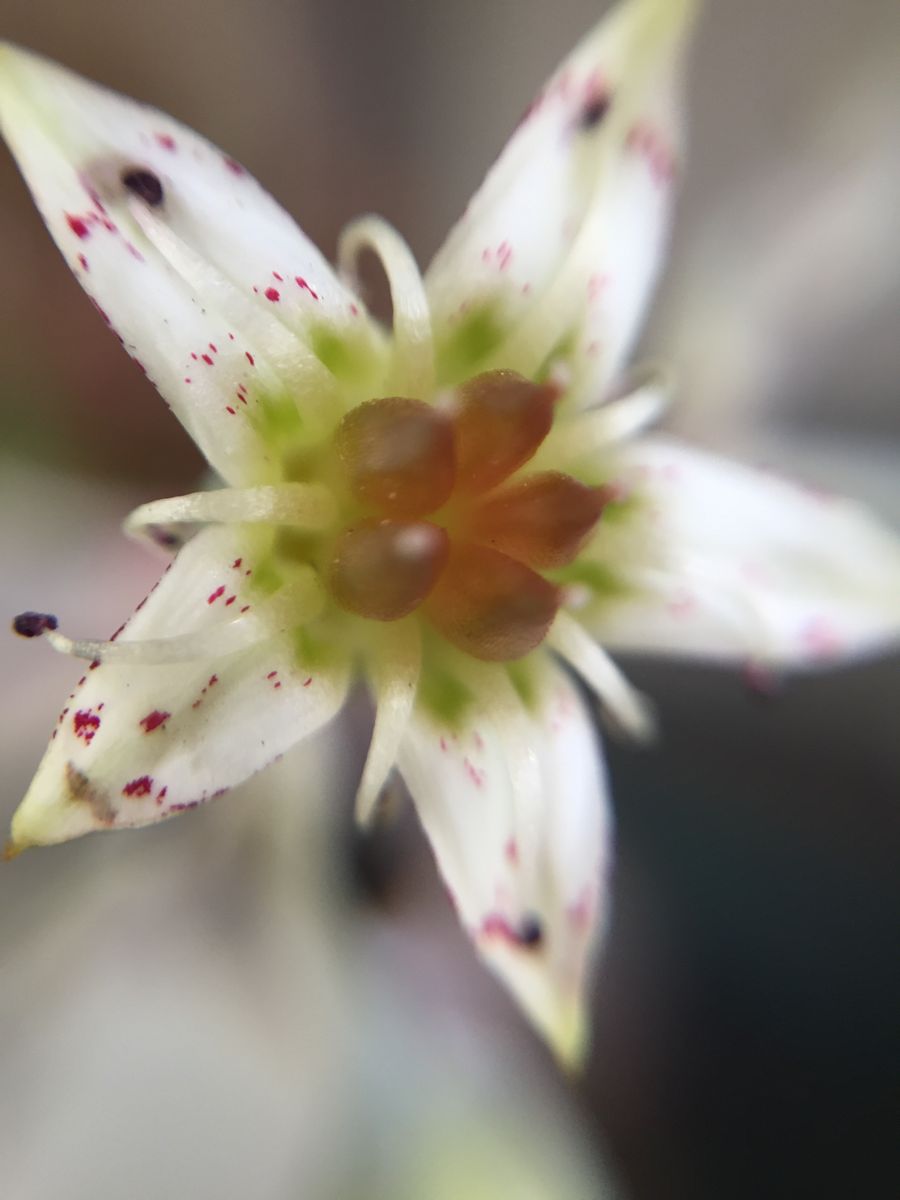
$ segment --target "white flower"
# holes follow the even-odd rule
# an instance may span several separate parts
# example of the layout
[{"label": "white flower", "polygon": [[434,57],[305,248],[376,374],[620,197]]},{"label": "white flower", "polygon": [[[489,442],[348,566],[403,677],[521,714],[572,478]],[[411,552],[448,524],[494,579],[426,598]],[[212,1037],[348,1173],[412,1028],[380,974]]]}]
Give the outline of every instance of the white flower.
[{"label": "white flower", "polygon": [[[890,534],[858,510],[659,438],[632,438],[661,411],[664,386],[652,377],[627,393],[620,378],[660,264],[681,153],[678,80],[692,0],[629,0],[589,35],[549,81],[422,280],[405,242],[381,220],[368,216],[348,228],[340,244],[341,277],[238,164],[177,123],[9,46],[0,52],[0,115],[5,133],[68,264],[228,486],[142,507],[128,525],[175,546],[179,525],[192,532],[157,587],[111,642],[73,642],[41,615],[23,615],[18,627],[90,662],[64,708],[47,753],[13,823],[13,849],[63,840],[96,829],[141,826],[193,807],[233,786],[327,724],[360,671],[378,708],[357,804],[366,820],[395,763],[411,793],[464,927],[563,1059],[575,1061],[584,1048],[583,996],[589,955],[606,915],[609,826],[606,785],[590,711],[559,659],[576,670],[622,729],[642,737],[651,726],[646,709],[599,645],[798,666],[862,653],[897,635],[900,613],[900,550]],[[353,261],[364,247],[380,255],[392,290],[393,326],[388,333],[369,317],[352,286]]]}]

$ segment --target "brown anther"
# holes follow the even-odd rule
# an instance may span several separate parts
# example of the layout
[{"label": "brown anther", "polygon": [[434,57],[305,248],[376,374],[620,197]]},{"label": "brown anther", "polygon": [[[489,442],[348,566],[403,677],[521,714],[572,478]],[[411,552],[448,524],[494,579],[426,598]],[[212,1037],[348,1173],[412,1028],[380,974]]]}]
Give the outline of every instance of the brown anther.
[{"label": "brown anther", "polygon": [[385,621],[396,620],[414,611],[429,596],[447,560],[450,541],[442,528],[427,522],[369,519],[358,522],[344,531],[336,541],[329,573],[329,584],[335,600],[341,608],[367,618]]},{"label": "brown anther", "polygon": [[533,456],[551,429],[558,392],[555,386],[536,384],[511,371],[497,370],[474,377],[461,386],[458,393],[459,407],[454,419],[458,488],[469,493],[483,492],[501,483]]},{"label": "brown anther", "polygon": [[608,498],[607,488],[588,486],[563,473],[547,472],[533,475],[483,500],[468,516],[466,532],[472,539],[492,547],[537,569],[558,568],[571,562],[579,552],[598,521]]},{"label": "brown anther", "polygon": [[351,410],[340,423],[335,438],[338,453],[354,495],[363,504],[389,516],[420,516],[434,511],[443,505],[449,497],[455,482],[455,456],[451,423],[446,416],[422,401],[403,398],[384,398],[367,402]]},{"label": "brown anther", "polygon": [[493,549],[471,543],[452,548],[449,560],[423,610],[431,622],[454,646],[476,658],[487,661],[508,661],[520,658],[538,646],[546,635],[559,607],[560,594],[557,588],[523,564]]}]

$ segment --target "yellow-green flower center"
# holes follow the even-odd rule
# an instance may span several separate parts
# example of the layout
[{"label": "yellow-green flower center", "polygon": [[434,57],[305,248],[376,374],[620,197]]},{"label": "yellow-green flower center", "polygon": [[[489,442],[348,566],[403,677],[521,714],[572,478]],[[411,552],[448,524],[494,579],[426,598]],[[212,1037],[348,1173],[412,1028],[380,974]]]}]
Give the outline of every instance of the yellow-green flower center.
[{"label": "yellow-green flower center", "polygon": [[339,424],[333,438],[326,471],[340,513],[337,529],[317,539],[312,555],[334,602],[341,610],[369,620],[394,621],[417,612],[452,645],[481,660],[508,661],[522,657],[543,641],[561,603],[561,589],[541,573],[571,563],[594,529],[608,497],[605,488],[588,486],[559,471],[523,471],[552,427],[559,392],[551,385],[533,383],[510,371],[494,371],[474,377],[457,389],[446,408],[403,397],[375,398],[352,409]]}]

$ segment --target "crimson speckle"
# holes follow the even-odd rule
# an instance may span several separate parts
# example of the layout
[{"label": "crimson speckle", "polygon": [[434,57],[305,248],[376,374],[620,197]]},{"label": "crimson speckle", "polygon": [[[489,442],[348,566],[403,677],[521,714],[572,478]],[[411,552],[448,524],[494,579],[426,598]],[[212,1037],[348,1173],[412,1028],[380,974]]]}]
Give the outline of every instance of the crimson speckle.
[{"label": "crimson speckle", "polygon": [[231,406],[226,406],[226,412],[227,412],[231,415],[236,415],[236,410]]},{"label": "crimson speckle", "polygon": [[66,214],[66,220],[73,233],[81,240],[87,239],[90,235],[90,230],[86,221],[79,217]]},{"label": "crimson speckle", "polygon": [[176,148],[175,138],[168,134],[157,133],[154,135],[158,144],[163,148],[171,152],[174,152]]},{"label": "crimson speckle", "polygon": [[126,783],[122,790],[123,795],[129,797],[140,797],[148,795],[152,791],[153,785],[153,778],[147,775],[144,775]]},{"label": "crimson speckle", "polygon": [[229,606],[234,603],[236,599],[236,595],[231,595],[226,599],[225,606]]},{"label": "crimson speckle", "polygon": [[211,687],[218,683],[218,677],[215,673],[209,677],[207,686]]},{"label": "crimson speckle", "polygon": [[101,725],[101,719],[91,710],[78,710],[73,717],[73,728],[75,736],[90,744]]},{"label": "crimson speckle", "polygon": [[207,603],[211,605],[225,593],[225,586],[221,585],[208,596]]},{"label": "crimson speckle", "polygon": [[313,680],[311,676],[308,676],[304,681],[302,685],[304,688],[308,687],[312,684]]},{"label": "crimson speckle", "polygon": [[203,362],[210,366],[214,365],[213,360],[210,355],[204,353],[201,357]]},{"label": "crimson speckle", "polygon": [[319,300],[319,295],[312,287],[302,276],[295,276],[295,283],[303,290],[307,291],[314,300]]},{"label": "crimson speckle", "polygon": [[167,711],[153,710],[140,720],[139,724],[143,727],[146,733],[151,733],[162,725],[170,718],[171,713]]},{"label": "crimson speckle", "polygon": [[279,273],[277,271],[273,271],[272,274],[275,279],[280,282],[284,282],[284,277]]},{"label": "crimson speckle", "polygon": [[267,674],[266,678],[270,680],[274,678],[277,674],[277,670],[273,670]]},{"label": "crimson speckle", "polygon": [[235,175],[240,177],[246,174],[245,168],[237,161],[230,157],[225,157],[224,162],[227,169]]},{"label": "crimson speckle", "polygon": [[265,291],[265,296],[269,301],[274,303],[280,301],[280,292],[275,288],[270,286]]},{"label": "crimson speckle", "polygon": [[89,264],[87,259],[84,254],[79,254],[78,259],[79,264],[85,272],[89,272]]},{"label": "crimson speckle", "polygon": [[252,367],[255,365],[255,360],[253,356],[249,351],[245,351],[245,356]]},{"label": "crimson speckle", "polygon": [[241,566],[243,561],[240,556],[233,561],[232,566],[233,569],[239,569]]}]

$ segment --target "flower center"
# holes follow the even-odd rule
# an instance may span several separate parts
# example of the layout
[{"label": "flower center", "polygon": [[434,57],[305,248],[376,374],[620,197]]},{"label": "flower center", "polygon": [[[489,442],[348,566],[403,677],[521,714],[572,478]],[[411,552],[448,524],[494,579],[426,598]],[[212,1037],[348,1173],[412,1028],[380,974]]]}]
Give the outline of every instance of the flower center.
[{"label": "flower center", "polygon": [[570,564],[596,526],[608,496],[605,491],[558,472],[521,473],[551,429],[558,392],[553,386],[533,383],[510,371],[491,371],[462,384],[447,409],[396,396],[368,401],[346,414],[333,439],[345,496],[345,524],[332,546],[325,577],[336,605],[358,616],[383,621],[397,620],[418,610],[433,627],[458,648],[481,660],[506,661],[524,656],[544,639],[561,603],[561,589],[540,572]]}]

